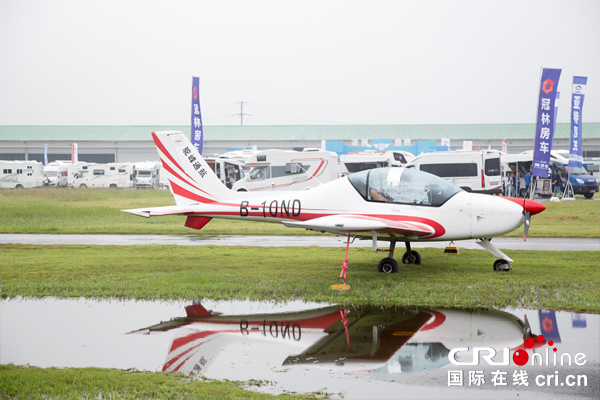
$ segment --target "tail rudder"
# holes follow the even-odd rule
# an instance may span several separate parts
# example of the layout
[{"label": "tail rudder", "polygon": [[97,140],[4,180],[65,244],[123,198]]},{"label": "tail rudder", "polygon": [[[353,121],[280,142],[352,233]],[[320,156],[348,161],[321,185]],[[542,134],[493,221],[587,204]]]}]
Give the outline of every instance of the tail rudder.
[{"label": "tail rudder", "polygon": [[231,191],[225,187],[195,148],[185,134],[175,131],[164,131],[162,132],[153,132],[152,136],[160,157],[163,167],[162,172],[168,173],[169,186],[177,205],[182,206],[203,203],[212,203],[217,202],[231,195]]}]

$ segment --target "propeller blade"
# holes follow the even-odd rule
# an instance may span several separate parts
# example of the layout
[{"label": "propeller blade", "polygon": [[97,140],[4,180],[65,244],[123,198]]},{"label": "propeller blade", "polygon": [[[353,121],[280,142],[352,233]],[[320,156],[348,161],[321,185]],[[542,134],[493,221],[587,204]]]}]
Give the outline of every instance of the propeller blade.
[{"label": "propeller blade", "polygon": [[532,211],[526,211],[524,214],[525,218],[524,225],[524,241],[526,241],[529,228],[530,227]]},{"label": "propeller blade", "polygon": [[524,322],[525,326],[523,328],[525,338],[532,337],[532,332],[531,327],[528,320],[526,313],[524,316]]}]

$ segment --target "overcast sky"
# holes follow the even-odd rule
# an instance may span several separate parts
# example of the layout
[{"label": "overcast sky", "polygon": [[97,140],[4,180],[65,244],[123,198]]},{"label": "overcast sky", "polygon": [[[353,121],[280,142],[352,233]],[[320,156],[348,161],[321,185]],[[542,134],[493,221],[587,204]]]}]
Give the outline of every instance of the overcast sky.
[{"label": "overcast sky", "polygon": [[600,122],[600,0],[540,1],[449,1],[410,0],[406,1],[297,1],[273,0],[166,1],[0,0],[0,125],[189,125],[192,76],[200,76],[200,99],[204,125],[240,125],[240,102],[244,102],[244,125],[370,124],[535,123],[541,67],[561,68],[559,122],[569,122],[572,75],[589,77],[583,113],[583,122]]}]

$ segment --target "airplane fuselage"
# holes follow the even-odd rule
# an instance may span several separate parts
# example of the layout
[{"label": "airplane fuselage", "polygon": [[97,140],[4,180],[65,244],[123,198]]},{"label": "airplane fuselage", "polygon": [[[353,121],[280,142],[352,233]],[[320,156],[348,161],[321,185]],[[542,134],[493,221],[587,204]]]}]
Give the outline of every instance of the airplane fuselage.
[{"label": "airplane fuselage", "polygon": [[[517,229],[523,223],[523,207],[516,203],[499,197],[470,193],[463,191],[457,193],[440,206],[436,207],[414,204],[383,203],[367,201],[352,187],[347,178],[342,178],[327,185],[304,191],[286,192],[233,192],[227,202],[189,206],[194,210],[194,216],[279,223],[290,221],[307,221],[328,216],[359,215],[393,221],[408,221],[432,227],[431,235],[419,236],[409,235],[405,237],[395,236],[400,240],[437,240],[442,241],[494,237]],[[370,232],[349,232],[340,227],[333,229],[322,228],[321,230],[341,234],[351,233],[359,237],[372,237]],[[380,231],[378,239],[385,240],[391,235]]]}]

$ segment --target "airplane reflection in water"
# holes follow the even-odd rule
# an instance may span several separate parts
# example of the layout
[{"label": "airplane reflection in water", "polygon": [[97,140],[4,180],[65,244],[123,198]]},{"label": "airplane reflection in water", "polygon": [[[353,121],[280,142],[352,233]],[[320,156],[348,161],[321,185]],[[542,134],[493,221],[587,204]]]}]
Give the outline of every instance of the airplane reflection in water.
[{"label": "airplane reflection in water", "polygon": [[200,303],[185,307],[188,315],[129,333],[152,334],[173,330],[177,330],[162,370],[204,375],[215,369],[236,367],[236,371],[247,369],[250,373],[262,365],[271,368],[290,368],[295,365],[309,365],[341,371],[375,371],[384,373],[417,372],[439,368],[449,363],[448,355],[451,349],[459,347],[475,347],[514,348],[523,344],[524,338],[532,336],[528,323],[507,312],[499,311],[471,311],[444,309],[401,309],[366,307],[360,308],[330,306],[312,310],[290,313],[242,315],[224,315],[207,311]]}]

